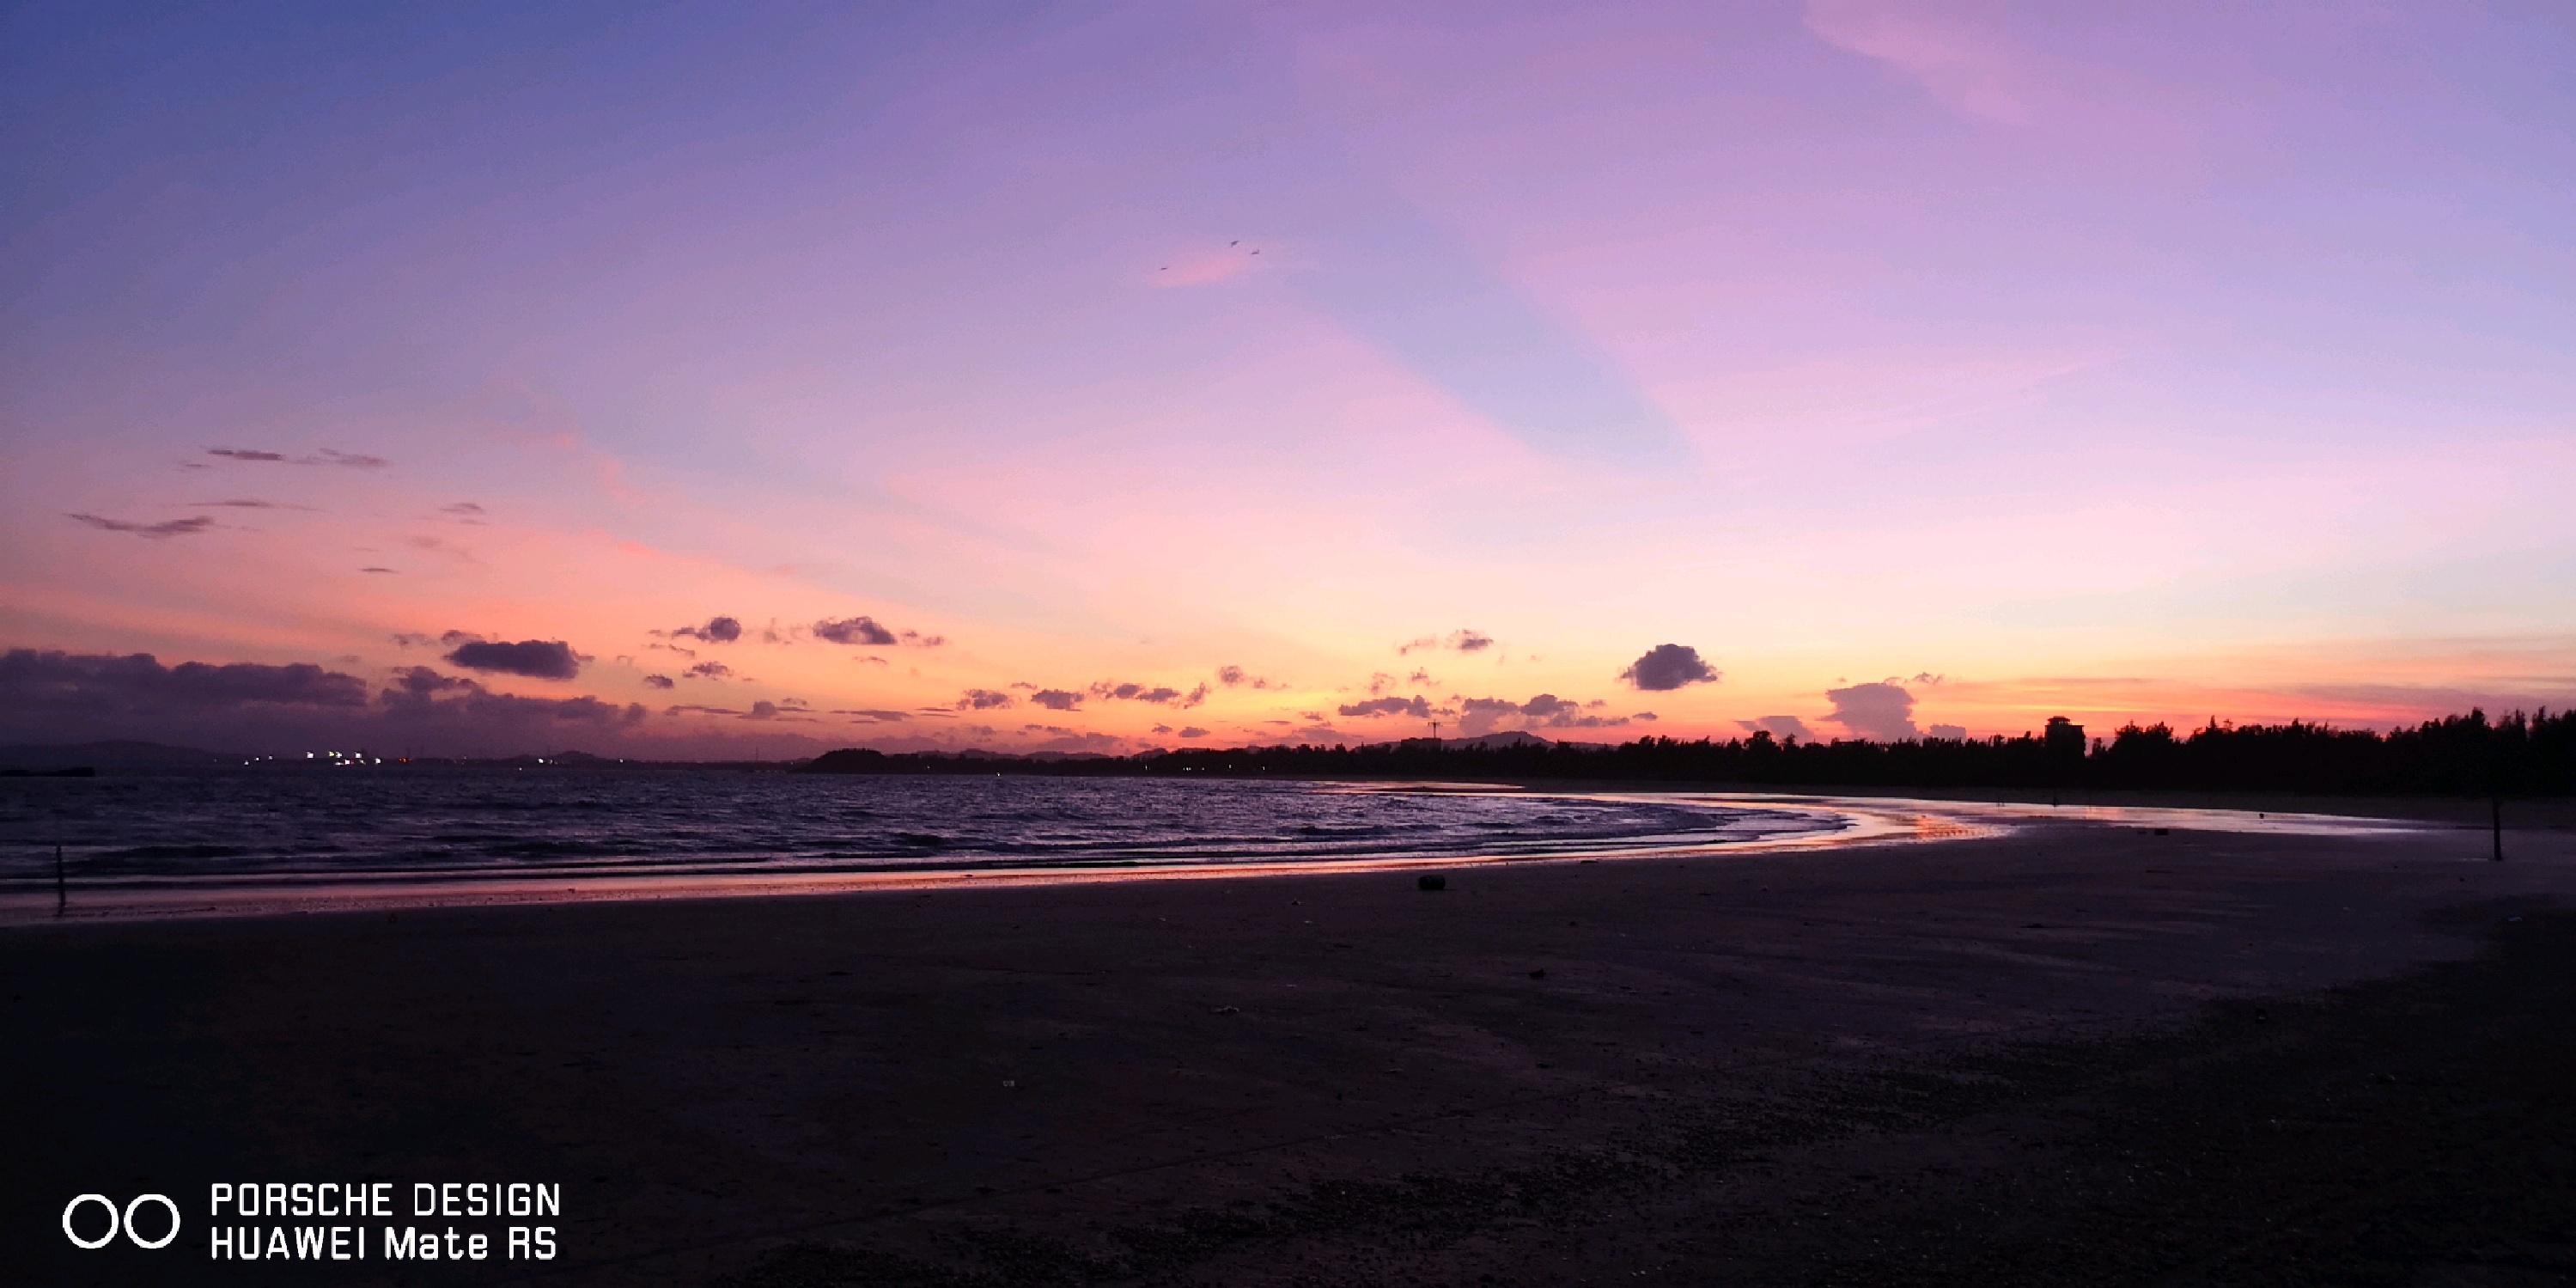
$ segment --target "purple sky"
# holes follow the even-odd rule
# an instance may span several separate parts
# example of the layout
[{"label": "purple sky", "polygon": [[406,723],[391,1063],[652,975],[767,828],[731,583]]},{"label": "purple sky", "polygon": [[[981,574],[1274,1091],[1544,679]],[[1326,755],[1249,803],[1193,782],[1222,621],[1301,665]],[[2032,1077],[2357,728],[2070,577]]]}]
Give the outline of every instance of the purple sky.
[{"label": "purple sky", "polygon": [[[0,736],[398,737],[479,750],[967,745],[1109,749],[1515,727],[1600,739],[1790,722],[1817,735],[2218,717],[2375,723],[2576,697],[2576,11],[2564,6],[1885,4],[952,7],[888,20],[833,6],[258,7],[14,10],[1,19],[0,650],[16,648],[21,717]],[[360,686],[208,696],[100,660],[140,653],[159,666],[312,666]],[[1639,662],[1666,643],[1692,649],[1707,675],[1642,689]],[[474,645],[550,645],[544,667],[492,667]]]}]

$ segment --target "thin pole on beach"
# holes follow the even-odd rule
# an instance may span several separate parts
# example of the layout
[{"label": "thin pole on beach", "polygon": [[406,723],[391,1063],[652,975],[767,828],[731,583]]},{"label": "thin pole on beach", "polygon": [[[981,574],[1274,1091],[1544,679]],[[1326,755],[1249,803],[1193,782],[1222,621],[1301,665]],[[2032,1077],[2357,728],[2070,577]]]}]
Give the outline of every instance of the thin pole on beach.
[{"label": "thin pole on beach", "polygon": [[55,847],[56,852],[57,886],[58,899],[57,918],[67,914],[67,885],[64,866],[63,847],[58,843]]},{"label": "thin pole on beach", "polygon": [[2501,795],[2497,794],[2491,797],[2491,836],[2492,840],[2491,861],[2501,863],[2504,859],[2501,837]]}]

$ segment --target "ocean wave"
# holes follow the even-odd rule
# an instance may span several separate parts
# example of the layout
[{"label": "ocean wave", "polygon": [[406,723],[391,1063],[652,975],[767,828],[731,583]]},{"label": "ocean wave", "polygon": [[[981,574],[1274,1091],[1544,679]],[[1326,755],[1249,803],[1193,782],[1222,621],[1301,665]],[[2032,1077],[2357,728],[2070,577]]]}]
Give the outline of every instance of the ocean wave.
[{"label": "ocean wave", "polygon": [[[95,873],[178,877],[340,872],[388,875],[565,870],[829,870],[1194,864],[1602,853],[1750,840],[1840,827],[1830,815],[1682,800],[1539,794],[1508,789],[1413,791],[1335,783],[1032,778],[818,777],[755,773],[389,773],[75,780],[0,785],[0,814],[20,839],[64,844],[67,857]],[[0,875],[22,880],[51,873],[50,849],[0,846]]]}]

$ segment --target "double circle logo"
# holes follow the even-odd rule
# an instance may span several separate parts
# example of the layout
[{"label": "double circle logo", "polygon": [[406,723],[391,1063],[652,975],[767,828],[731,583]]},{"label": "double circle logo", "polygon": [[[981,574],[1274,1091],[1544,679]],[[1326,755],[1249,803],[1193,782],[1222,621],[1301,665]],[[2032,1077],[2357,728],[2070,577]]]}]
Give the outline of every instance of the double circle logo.
[{"label": "double circle logo", "polygon": [[[61,1220],[62,1231],[72,1243],[85,1250],[95,1250],[112,1242],[121,1231],[130,1242],[143,1249],[158,1249],[167,1245],[177,1237],[181,1226],[180,1214],[175,1204],[163,1194],[138,1195],[121,1209],[104,1195],[92,1193],[76,1196],[64,1209]],[[157,1204],[169,1213],[168,1231],[155,1240],[148,1240],[141,1235],[135,1224],[136,1211],[147,1203]],[[74,1228],[74,1215],[91,1202],[103,1208],[107,1215],[106,1231],[94,1239],[84,1239]]]}]

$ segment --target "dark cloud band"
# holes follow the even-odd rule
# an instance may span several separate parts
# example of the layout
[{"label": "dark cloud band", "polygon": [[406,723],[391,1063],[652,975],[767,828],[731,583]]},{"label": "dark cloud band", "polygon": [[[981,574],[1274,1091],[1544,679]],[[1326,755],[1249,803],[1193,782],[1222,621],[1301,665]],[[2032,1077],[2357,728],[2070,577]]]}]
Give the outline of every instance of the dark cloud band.
[{"label": "dark cloud band", "polygon": [[470,670],[551,680],[569,680],[578,676],[581,660],[565,641],[526,640],[515,642],[489,641],[470,641],[458,644],[444,658],[452,664]]}]

